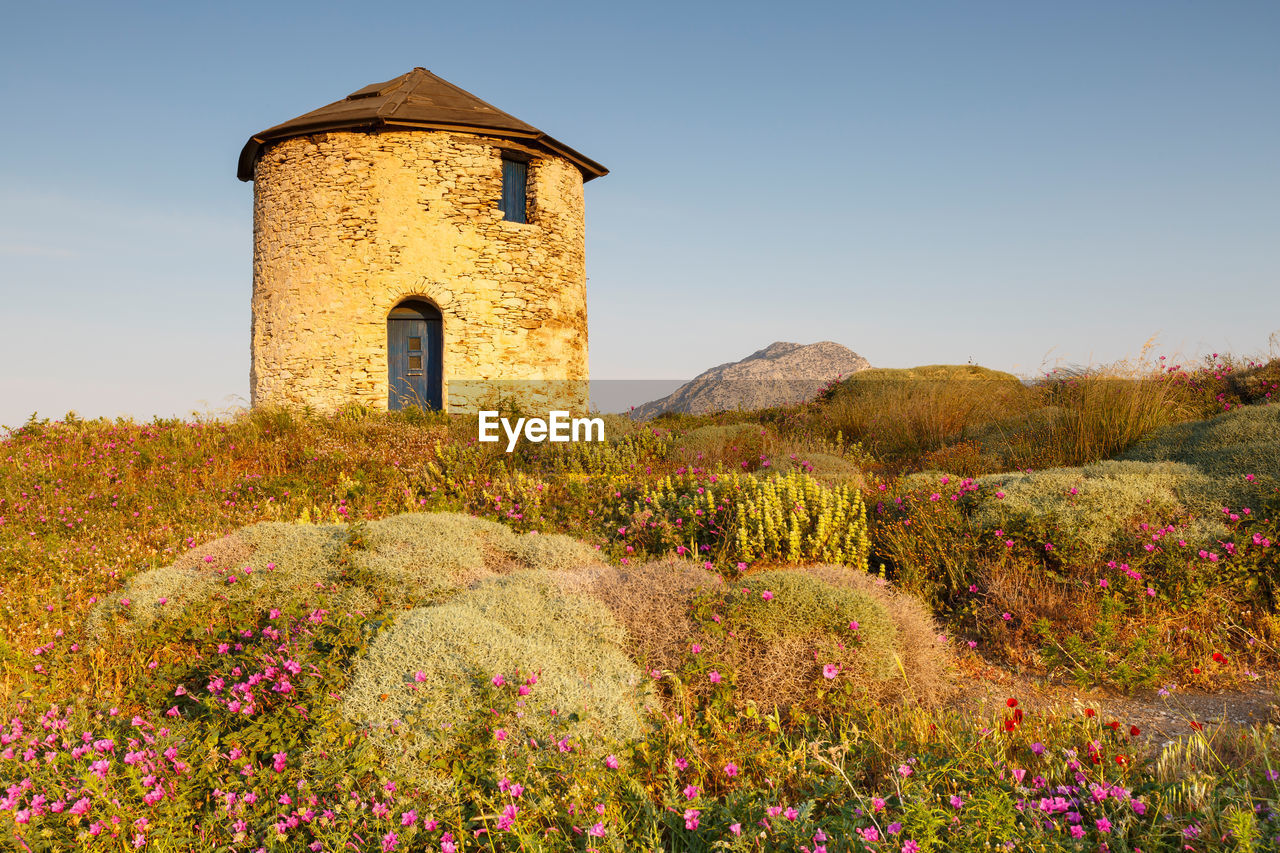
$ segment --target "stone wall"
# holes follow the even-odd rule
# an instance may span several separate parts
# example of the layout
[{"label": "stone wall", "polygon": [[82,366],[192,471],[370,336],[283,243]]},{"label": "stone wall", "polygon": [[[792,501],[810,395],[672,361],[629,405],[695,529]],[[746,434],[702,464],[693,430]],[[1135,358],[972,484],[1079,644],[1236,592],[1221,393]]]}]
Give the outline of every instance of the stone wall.
[{"label": "stone wall", "polygon": [[402,300],[417,297],[435,304],[443,314],[443,369],[445,404],[450,411],[474,410],[487,396],[515,396],[525,409],[585,408],[587,368],[583,184],[581,172],[569,160],[538,154],[528,166],[528,224],[504,221],[499,206],[502,184],[501,141],[467,134],[432,131],[385,131],[372,133],[335,132],[285,140],[270,147],[257,163],[254,181],[254,245],[251,382],[252,403],[309,406],[325,412],[353,402],[385,410],[388,396],[386,315]]}]

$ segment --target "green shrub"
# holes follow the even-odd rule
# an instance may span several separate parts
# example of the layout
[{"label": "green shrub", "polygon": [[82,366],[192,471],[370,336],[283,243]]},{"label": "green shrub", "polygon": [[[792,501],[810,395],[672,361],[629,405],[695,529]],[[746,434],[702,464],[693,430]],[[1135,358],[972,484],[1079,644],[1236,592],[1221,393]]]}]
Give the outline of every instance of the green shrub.
[{"label": "green shrub", "polygon": [[231,605],[266,602],[281,608],[311,599],[320,588],[337,592],[334,604],[346,610],[368,612],[378,608],[378,598],[389,604],[443,600],[482,579],[517,569],[566,569],[598,561],[594,548],[564,535],[518,534],[504,524],[454,513],[408,513],[349,526],[267,522],[251,526],[189,552],[172,565],[136,574],[118,595],[98,605],[91,615],[91,634],[98,637],[109,624],[129,635],[152,625],[163,616],[177,617],[189,605],[218,597]]},{"label": "green shrub", "polygon": [[171,565],[133,575],[118,594],[99,603],[90,614],[86,624],[90,636],[102,642],[109,627],[127,635],[152,627],[162,617],[178,617],[187,606],[219,597],[232,604],[258,602],[282,605],[298,600],[337,580],[339,573],[337,563],[346,535],[346,526],[262,522],[191,550]]},{"label": "green shrub", "polygon": [[430,599],[453,593],[480,578],[490,576],[494,565],[509,557],[519,536],[509,528],[498,523],[454,513],[407,513],[363,524],[358,532],[353,532],[353,547],[350,558],[360,580],[381,592],[402,597]]},{"label": "green shrub", "polygon": [[1212,508],[1249,506],[1256,507],[1280,489],[1280,406],[1268,405],[1238,408],[1210,419],[1178,424],[1161,429],[1125,453],[1121,458],[1143,462],[1172,461],[1193,466],[1209,478],[1195,487],[1188,495],[1201,504]]},{"label": "green shrub", "polygon": [[945,655],[919,653],[923,647],[935,648],[939,643],[937,629],[917,603],[913,613],[908,598],[873,589],[876,581],[865,573],[845,567],[827,566],[804,570],[777,570],[754,574],[733,585],[705,591],[696,604],[705,647],[686,670],[696,692],[708,692],[712,669],[731,680],[735,702],[756,704],[763,710],[794,708],[815,709],[835,700],[840,707],[849,700],[904,698],[936,701],[945,678]]},{"label": "green shrub", "polygon": [[1187,514],[1188,497],[1207,487],[1205,476],[1189,466],[1176,463],[1145,463],[1108,461],[1078,468],[1060,468],[1034,472],[991,475],[977,478],[976,507],[972,515],[975,526],[984,532],[1002,529],[1028,540],[1052,544],[1067,559],[1098,560],[1119,547],[1131,547],[1132,535],[1138,524],[1164,525]]},{"label": "green shrub", "polygon": [[641,672],[624,652],[625,633],[600,602],[562,592],[546,578],[530,571],[491,580],[440,605],[409,610],[375,638],[366,656],[358,662],[343,702],[344,713],[352,720],[369,726],[388,754],[400,758],[408,768],[447,749],[454,735],[486,711],[481,700],[487,685],[497,675],[516,684],[537,676],[525,700],[524,714],[509,735],[518,741],[532,737],[544,742],[569,736],[591,749],[639,736],[644,729],[645,697]]}]

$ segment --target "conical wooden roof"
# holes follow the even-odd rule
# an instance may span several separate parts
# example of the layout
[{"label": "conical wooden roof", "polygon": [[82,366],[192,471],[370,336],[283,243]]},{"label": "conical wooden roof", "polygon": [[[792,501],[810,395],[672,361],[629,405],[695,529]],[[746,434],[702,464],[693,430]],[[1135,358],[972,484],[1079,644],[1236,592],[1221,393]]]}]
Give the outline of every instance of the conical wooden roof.
[{"label": "conical wooden roof", "polygon": [[455,130],[514,140],[568,159],[577,165],[583,173],[584,181],[607,174],[606,168],[533,127],[424,69],[419,67],[387,82],[371,84],[352,93],[342,100],[317,109],[256,134],[247,141],[240,154],[237,175],[241,181],[253,180],[256,161],[270,144],[287,138],[332,131],[355,131],[385,128],[439,130]]}]

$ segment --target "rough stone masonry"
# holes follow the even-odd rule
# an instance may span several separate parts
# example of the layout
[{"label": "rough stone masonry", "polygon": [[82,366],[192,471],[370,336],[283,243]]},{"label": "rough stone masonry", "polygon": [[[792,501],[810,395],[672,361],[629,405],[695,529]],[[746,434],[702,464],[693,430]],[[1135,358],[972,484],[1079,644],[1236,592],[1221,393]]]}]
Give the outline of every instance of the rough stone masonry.
[{"label": "rough stone masonry", "polygon": [[[554,408],[585,411],[588,370],[583,181],[605,170],[547,137],[510,139],[503,128],[453,129],[458,119],[441,111],[446,90],[431,106],[451,128],[402,127],[392,123],[271,138],[268,130],[246,145],[254,188],[251,404],[280,404],[328,411],[353,403],[384,410],[388,405],[388,313],[400,303],[413,298],[437,307],[442,315],[444,405],[451,411],[467,411],[508,398],[527,411]],[[528,162],[526,222],[506,221],[499,204],[503,189],[503,157],[516,149]],[[444,82],[420,69],[381,86],[394,97],[419,72],[427,75],[418,91]]]}]

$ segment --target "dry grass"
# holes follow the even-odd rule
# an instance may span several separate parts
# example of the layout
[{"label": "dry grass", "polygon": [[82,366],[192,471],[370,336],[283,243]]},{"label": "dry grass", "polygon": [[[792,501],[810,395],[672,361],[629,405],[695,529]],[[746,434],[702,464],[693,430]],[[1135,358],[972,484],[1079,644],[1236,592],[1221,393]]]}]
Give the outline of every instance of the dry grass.
[{"label": "dry grass", "polygon": [[[724,674],[734,673],[735,701],[764,708],[817,707],[822,701],[818,691],[828,691],[838,684],[848,685],[853,695],[878,701],[936,705],[951,691],[950,656],[939,637],[940,631],[923,604],[863,571],[830,565],[752,575],[744,582],[749,594],[689,562],[672,560],[631,567],[597,567],[556,577],[562,588],[601,600],[627,630],[632,655],[646,668],[676,673],[687,664],[693,643],[701,645],[701,654]],[[730,637],[703,630],[690,614],[693,602],[708,596],[719,602]],[[683,686],[686,697],[709,694],[715,687],[706,676],[698,676]],[[841,669],[838,683],[823,678],[822,665],[835,662]],[[765,587],[776,595],[768,603],[759,597]],[[856,636],[847,629],[850,620],[860,623]]]},{"label": "dry grass", "polygon": [[679,668],[696,629],[690,614],[690,604],[701,591],[724,586],[721,577],[689,561],[672,558],[633,566],[599,566],[557,575],[556,580],[567,592],[579,592],[602,602],[627,631],[632,656],[645,668],[673,671]]}]

